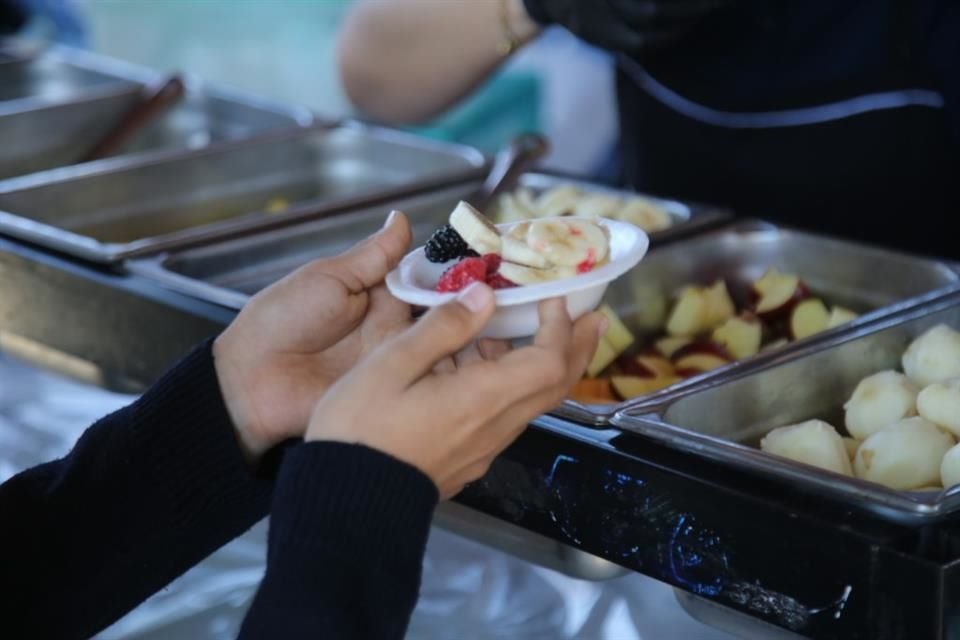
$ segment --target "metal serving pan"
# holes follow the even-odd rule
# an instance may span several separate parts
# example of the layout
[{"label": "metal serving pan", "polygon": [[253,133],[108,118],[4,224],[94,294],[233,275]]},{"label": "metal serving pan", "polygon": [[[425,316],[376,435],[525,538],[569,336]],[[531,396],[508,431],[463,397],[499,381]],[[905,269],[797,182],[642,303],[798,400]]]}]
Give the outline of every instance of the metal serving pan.
[{"label": "metal serving pan", "polygon": [[764,476],[789,481],[813,493],[849,503],[891,519],[904,522],[933,521],[960,511],[960,487],[940,492],[904,492],[835,474],[762,452],[754,446],[765,433],[777,427],[817,417],[842,427],[842,406],[862,378],[882,370],[900,367],[901,356],[911,340],[940,322],[960,328],[960,291],[954,290],[902,308],[896,313],[863,326],[853,327],[794,351],[790,356],[760,364],[716,380],[702,388],[666,394],[656,405],[649,405],[624,412],[613,420],[617,428],[639,433],[675,447],[743,468]]},{"label": "metal serving pan", "polygon": [[[707,284],[721,277],[726,279],[735,298],[770,267],[799,275],[815,293],[824,297],[828,303],[841,305],[864,314],[848,326],[861,326],[916,297],[960,282],[957,272],[946,264],[789,229],[758,221],[741,221],[655,249],[634,269],[611,284],[604,298],[637,337],[641,345],[663,330],[672,297],[683,287],[694,283]],[[668,390],[619,404],[586,406],[569,400],[556,413],[582,423],[607,424],[615,413],[654,400]],[[780,357],[781,353],[803,346],[809,339],[794,342],[783,348],[760,354],[685,380],[672,389],[695,387],[717,378],[727,376],[753,361]],[[842,328],[820,334],[829,336]]]},{"label": "metal serving pan", "polygon": [[16,108],[35,107],[56,103],[70,102],[101,89],[128,86],[138,84],[136,80],[70,62],[54,55],[45,55],[27,59],[7,62],[0,66],[0,109],[8,110]]},{"label": "metal serving pan", "polygon": [[[325,125],[269,134],[242,141],[228,142],[171,157],[89,163],[0,182],[0,232],[95,262],[112,263],[131,256],[149,254],[318,217],[409,193],[479,177],[485,171],[486,157],[472,148],[429,141],[407,134],[350,122],[331,127]],[[282,213],[269,213],[276,205],[289,205]]]},{"label": "metal serving pan", "polygon": [[0,65],[0,142],[0,177],[23,174],[70,162],[78,146],[86,149],[107,132],[112,123],[134,104],[146,79],[126,77],[67,61],[56,55],[45,56],[9,62]]},{"label": "metal serving pan", "polygon": [[[202,85],[189,80],[185,99],[135,136],[113,155],[132,155],[201,148],[217,142],[247,138],[269,130],[310,126],[315,120],[309,109],[277,105],[240,94]],[[63,136],[28,136],[4,159],[0,159],[0,179],[26,175],[34,172],[76,164],[123,113],[124,106],[133,102],[115,98],[73,102],[56,109],[58,122],[66,122],[77,131]],[[51,117],[47,110],[39,109],[18,114],[19,127],[27,131],[43,131]],[[4,118],[0,116],[0,128],[4,127]]]},{"label": "metal serving pan", "polygon": [[[389,209],[398,209],[406,212],[412,224],[414,246],[423,244],[437,228],[445,222],[458,201],[469,198],[480,186],[479,182],[470,182],[405,199],[368,207],[337,216],[246,238],[129,261],[128,269],[145,275],[181,292],[236,309],[241,308],[252,294],[279,279],[299,266],[315,258],[336,255],[377,230],[382,224]],[[697,219],[698,212],[678,202],[663,201],[663,205],[678,221],[678,225],[702,225]],[[520,185],[542,190],[560,182],[572,182],[568,179],[536,173],[521,175]],[[579,180],[576,185],[590,191],[596,186]],[[717,221],[720,214],[704,212],[705,216]],[[655,241],[660,237],[658,232],[651,237]]]}]

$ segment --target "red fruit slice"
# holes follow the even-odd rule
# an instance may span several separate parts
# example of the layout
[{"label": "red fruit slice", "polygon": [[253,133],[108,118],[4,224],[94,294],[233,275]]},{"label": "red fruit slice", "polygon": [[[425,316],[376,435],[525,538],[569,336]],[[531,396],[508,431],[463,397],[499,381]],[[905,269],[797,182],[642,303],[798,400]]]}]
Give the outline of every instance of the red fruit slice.
[{"label": "red fruit slice", "polygon": [[482,258],[470,257],[462,260],[446,271],[441,277],[436,287],[437,292],[458,292],[473,282],[485,282],[487,278],[488,266],[487,262]]},{"label": "red fruit slice", "polygon": [[[596,252],[593,248],[589,248],[587,254],[587,258],[581,262],[576,267],[576,272],[579,274],[583,274],[593,270],[597,263]],[[572,235],[578,235],[577,233]]]},{"label": "red fruit slice", "polygon": [[492,253],[482,255],[482,258],[486,265],[488,274],[492,274],[496,273],[500,266],[502,260],[500,255]]},{"label": "red fruit slice", "polygon": [[499,274],[495,273],[494,274],[487,276],[486,282],[492,289],[503,289],[516,287],[518,285]]}]

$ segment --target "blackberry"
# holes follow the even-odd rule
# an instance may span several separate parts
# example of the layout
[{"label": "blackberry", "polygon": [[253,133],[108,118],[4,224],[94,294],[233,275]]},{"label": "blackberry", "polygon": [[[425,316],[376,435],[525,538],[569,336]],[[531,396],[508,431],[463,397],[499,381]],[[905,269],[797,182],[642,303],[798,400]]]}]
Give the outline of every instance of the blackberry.
[{"label": "blackberry", "polygon": [[435,263],[442,263],[451,260],[464,257],[477,257],[477,253],[470,249],[464,240],[451,225],[447,224],[436,230],[425,245],[425,253],[428,261]]}]

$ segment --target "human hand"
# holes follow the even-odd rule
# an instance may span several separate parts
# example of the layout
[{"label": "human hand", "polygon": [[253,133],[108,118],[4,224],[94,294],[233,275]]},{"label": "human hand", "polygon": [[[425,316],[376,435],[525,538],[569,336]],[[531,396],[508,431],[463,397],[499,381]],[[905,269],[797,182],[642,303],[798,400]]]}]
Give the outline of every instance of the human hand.
[{"label": "human hand", "polygon": [[246,454],[253,459],[286,439],[302,436],[314,406],[325,391],[363,357],[389,337],[412,324],[409,306],[394,299],[382,284],[387,273],[397,265],[411,242],[410,226],[405,216],[394,212],[380,232],[340,256],[312,262],[254,296],[230,326],[213,343],[215,366],[224,400]]},{"label": "human hand", "polygon": [[702,18],[728,4],[731,0],[522,0],[527,12],[534,21],[544,26],[556,24],[565,28],[586,42],[617,53],[635,54],[665,45],[679,38]]},{"label": "human hand", "polygon": [[456,301],[433,309],[413,326],[382,345],[332,387],[315,407],[305,439],[358,443],[384,452],[422,470],[437,486],[443,499],[458,493],[465,484],[484,475],[495,456],[507,447],[532,419],[559,404],[582,375],[607,324],[602,314],[592,313],[572,323],[562,299],[548,300],[540,304],[540,328],[531,346],[458,361],[455,367],[437,367],[472,342],[495,310],[494,293],[485,285],[477,283],[462,291]]}]

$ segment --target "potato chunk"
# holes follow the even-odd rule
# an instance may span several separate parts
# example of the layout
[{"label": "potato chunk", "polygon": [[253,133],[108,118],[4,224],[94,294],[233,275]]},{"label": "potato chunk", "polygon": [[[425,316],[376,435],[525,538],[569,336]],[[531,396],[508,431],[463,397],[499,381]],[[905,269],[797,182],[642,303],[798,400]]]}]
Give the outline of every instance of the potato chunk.
[{"label": "potato chunk", "polygon": [[910,417],[895,423],[869,436],[860,446],[855,457],[854,468],[856,476],[894,489],[905,490],[935,485],[940,481],[942,460],[947,452],[955,443],[954,438],[931,422],[920,417]]},{"label": "potato chunk", "polygon": [[948,489],[955,485],[960,484],[960,444],[951,448],[944,456],[941,462],[940,471],[941,482],[944,489]]},{"label": "potato chunk", "polygon": [[929,385],[920,392],[917,399],[917,408],[920,416],[951,432],[956,436],[960,436],[960,378]]},{"label": "potato chunk", "polygon": [[845,475],[852,475],[851,463],[842,438],[833,426],[821,420],[811,420],[801,423],[777,428],[768,433],[761,441],[761,449],[769,453]]},{"label": "potato chunk", "polygon": [[919,389],[904,375],[893,370],[879,372],[864,379],[858,384],[848,402],[844,405],[845,413],[845,424],[850,435],[859,440],[863,440],[872,434],[906,417],[916,415],[916,401]]},{"label": "potato chunk", "polygon": [[941,323],[926,332],[911,343],[903,355],[902,362],[904,371],[909,378],[921,387],[955,378],[960,377],[960,333]]}]

